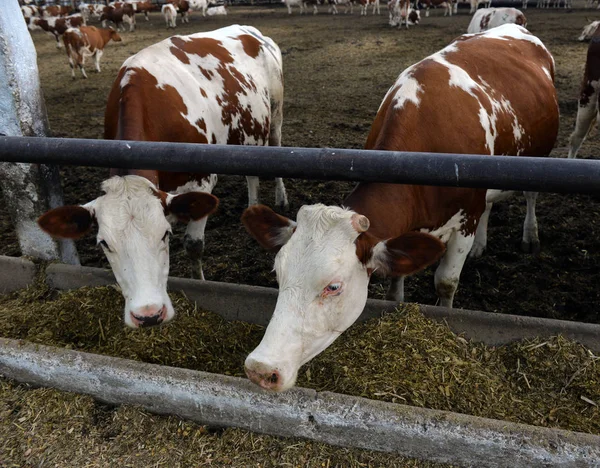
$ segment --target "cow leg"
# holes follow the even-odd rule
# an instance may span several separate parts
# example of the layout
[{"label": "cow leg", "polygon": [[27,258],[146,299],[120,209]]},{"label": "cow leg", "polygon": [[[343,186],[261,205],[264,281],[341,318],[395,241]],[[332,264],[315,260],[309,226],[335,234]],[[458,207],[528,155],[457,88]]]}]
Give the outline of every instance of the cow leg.
[{"label": "cow leg", "polygon": [[446,252],[442,258],[438,267],[435,273],[435,289],[442,307],[452,308],[454,296],[458,286],[461,272],[465,261],[472,246],[475,236],[471,235],[464,235],[462,232],[456,231],[449,240],[446,246]]},{"label": "cow leg", "polygon": [[427,6],[426,9],[426,15],[424,16],[429,17],[429,6]]},{"label": "cow leg", "polygon": [[574,130],[570,137],[568,158],[575,158],[583,142],[592,128],[597,118],[598,108],[598,89],[594,89],[592,96],[586,96],[587,104],[582,105],[582,99],[579,100],[578,110],[576,120],[576,125]]},{"label": "cow leg", "polygon": [[392,277],[390,287],[386,295],[386,299],[397,302],[404,302],[404,276],[400,277]]},{"label": "cow leg", "polygon": [[149,21],[149,16],[148,11],[146,11],[144,12],[145,18],[146,19],[144,20]]},{"label": "cow leg", "polygon": [[58,34],[54,34],[56,42],[56,46],[59,50],[61,48],[60,37]]},{"label": "cow leg", "polygon": [[255,205],[259,203],[258,198],[259,184],[259,177],[253,176],[247,176],[248,194],[248,206]]},{"label": "cow leg", "polygon": [[75,70],[74,72],[75,65],[72,57],[69,56],[69,63],[71,70],[72,78],[75,79]]},{"label": "cow leg", "polygon": [[287,4],[288,14],[290,15],[292,14],[292,10],[290,4]]},{"label": "cow leg", "polygon": [[202,267],[202,261],[204,249],[205,231],[208,216],[207,216],[197,221],[190,221],[187,226],[184,238],[184,249],[191,262],[192,278],[203,280],[205,279]]},{"label": "cow leg", "polygon": [[89,78],[88,77],[84,69],[83,62],[82,62],[78,64],[78,65],[82,74],[85,79]]},{"label": "cow leg", "polygon": [[316,15],[318,12],[318,8],[316,4],[314,5],[313,6],[313,15]]},{"label": "cow leg", "polygon": [[487,245],[487,231],[490,213],[493,205],[493,203],[501,201],[509,198],[513,195],[514,191],[488,190],[486,194],[486,207],[484,212],[481,216],[477,226],[475,237],[472,248],[469,254],[470,258],[477,258],[481,256]]},{"label": "cow leg", "polygon": [[527,205],[526,217],[525,218],[523,230],[523,238],[521,246],[523,252],[537,254],[540,252],[540,245],[538,233],[538,226],[535,211],[536,200],[538,193],[536,192],[523,192],[526,199]]},{"label": "cow leg", "polygon": [[100,59],[103,53],[103,51],[99,49],[97,49],[95,55],[95,68],[98,73],[102,72],[101,71],[100,66]]}]

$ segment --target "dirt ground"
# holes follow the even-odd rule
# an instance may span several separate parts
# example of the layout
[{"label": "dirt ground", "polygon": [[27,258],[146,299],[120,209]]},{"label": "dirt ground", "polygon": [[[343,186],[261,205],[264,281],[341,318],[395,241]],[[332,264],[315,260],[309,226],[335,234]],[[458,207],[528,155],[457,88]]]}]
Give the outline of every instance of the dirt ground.
[{"label": "dirt ground", "polygon": [[[189,25],[177,26],[177,35],[207,30],[235,23],[254,25],[277,42],[283,51],[285,83],[283,142],[285,146],[362,148],[372,121],[385,93],[402,69],[445,46],[466,30],[470,17],[462,7],[457,16],[445,19],[437,9],[417,27],[401,31],[388,27],[384,5],[381,16],[327,15],[322,5],[320,15],[288,15],[282,7],[230,8],[229,16],[204,19],[195,13]],[[600,257],[598,231],[600,196],[542,194],[537,205],[542,253],[537,257],[522,254],[519,249],[525,204],[521,195],[495,206],[490,223],[489,246],[483,257],[466,263],[455,302],[455,307],[583,321],[600,322],[600,300],[596,281]],[[102,60],[102,73],[96,74],[88,64],[89,80],[72,79],[64,50],[56,50],[53,39],[41,33],[33,35],[39,58],[40,73],[53,135],[59,137],[101,138],[103,131],[103,114],[108,91],[122,61],[144,47],[172,35],[157,13],[147,22],[138,17],[138,29],[133,33],[123,33],[123,43],[109,44]],[[238,220],[248,200],[244,178],[222,176],[214,193],[222,200],[219,211],[208,221],[205,260],[205,277],[212,280],[276,287],[271,255],[262,251],[243,229]],[[591,13],[582,9],[571,12],[529,9],[527,15],[531,31],[541,38],[556,58],[556,78],[562,119],[559,138],[552,157],[564,157],[576,113],[576,102],[587,46],[575,40]],[[294,217],[299,207],[308,203],[339,204],[352,187],[351,183],[286,180],[291,207],[287,215]],[[84,203],[100,194],[99,184],[108,174],[108,169],[66,167],[62,170],[66,203]],[[431,269],[407,281],[406,300],[432,304],[436,302]],[[0,210],[0,254],[19,256],[18,246],[6,213]],[[92,235],[77,243],[84,265],[108,266]],[[188,277],[190,271],[182,246],[182,235],[172,237],[171,274]],[[592,136],[582,149],[580,157],[590,158],[598,156],[598,137]],[[261,191],[262,202],[274,204],[273,183],[264,180]],[[378,298],[383,293],[385,281],[374,281],[370,293]],[[460,122],[448,122],[461,132]]]}]

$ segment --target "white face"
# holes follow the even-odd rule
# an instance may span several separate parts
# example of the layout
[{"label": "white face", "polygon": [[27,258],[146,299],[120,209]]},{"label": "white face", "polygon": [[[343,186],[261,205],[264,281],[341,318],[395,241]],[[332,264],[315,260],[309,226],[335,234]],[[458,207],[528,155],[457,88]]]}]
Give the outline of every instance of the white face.
[{"label": "white face", "polygon": [[272,380],[260,385],[273,390],[282,391],[292,387],[295,383],[299,367],[324,350],[358,318],[366,303],[369,278],[366,266],[361,263],[357,255],[355,242],[359,234],[352,224],[353,212],[337,207],[327,207],[323,205],[303,206],[298,213],[296,230],[289,240],[280,250],[274,263],[279,285],[279,295],[273,317],[260,344],[246,359],[247,373],[275,375]]},{"label": "white face", "polygon": [[587,41],[591,40],[592,37],[598,28],[599,24],[600,26],[600,21],[595,21],[584,27],[584,28],[581,35],[579,36],[578,40],[581,41]]},{"label": "white face", "polygon": [[124,320],[127,325],[134,328],[145,325],[155,325],[173,318],[174,310],[166,290],[169,268],[169,237],[171,227],[164,214],[164,210],[159,198],[153,194],[152,185],[147,180],[140,177],[111,178],[103,183],[104,195],[85,206],[92,212],[98,223],[97,241],[110,263],[116,279],[120,286],[125,300]]}]

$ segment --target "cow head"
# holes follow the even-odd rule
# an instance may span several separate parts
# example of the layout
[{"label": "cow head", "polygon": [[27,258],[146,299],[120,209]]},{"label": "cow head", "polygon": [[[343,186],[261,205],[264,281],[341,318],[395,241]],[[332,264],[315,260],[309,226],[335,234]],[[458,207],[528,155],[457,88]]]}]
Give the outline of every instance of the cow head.
[{"label": "cow head", "polygon": [[97,244],[104,251],[125,299],[124,319],[127,325],[134,328],[159,324],[173,318],[174,310],[166,289],[169,269],[169,238],[171,226],[167,217],[188,221],[200,219],[215,211],[219,200],[211,194],[200,192],[190,192],[176,196],[160,191],[147,179],[137,176],[126,176],[109,178],[101,185],[105,194],[82,206],[64,206],[48,211],[37,220],[41,228],[53,237],[77,239],[90,231],[94,222],[98,225]]},{"label": "cow head", "polygon": [[242,222],[250,234],[264,247],[277,252],[275,268],[279,285],[279,294],[275,310],[261,343],[246,359],[245,366],[248,377],[263,388],[278,391],[287,390],[295,384],[299,367],[323,351],[359,317],[365,305],[370,274],[375,270],[394,276],[411,275],[434,262],[444,253],[444,245],[435,237],[421,232],[410,232],[389,240],[378,239],[369,233],[369,220],[364,216],[343,208],[320,205],[304,206],[298,211],[297,223],[278,215],[264,205],[255,205],[244,212]]},{"label": "cow head", "polygon": [[420,16],[420,12],[421,11],[410,8],[412,9],[409,9],[408,19],[408,23],[411,25],[418,25],[420,22],[421,17]]},{"label": "cow head", "polygon": [[122,40],[121,36],[119,35],[117,31],[116,31],[111,27],[108,29],[111,31],[110,34],[110,39],[111,39],[115,42],[121,42]]},{"label": "cow head", "polygon": [[581,34],[578,38],[578,41],[589,41],[596,32],[597,31],[600,24],[600,21],[594,21],[589,24],[585,26]]}]

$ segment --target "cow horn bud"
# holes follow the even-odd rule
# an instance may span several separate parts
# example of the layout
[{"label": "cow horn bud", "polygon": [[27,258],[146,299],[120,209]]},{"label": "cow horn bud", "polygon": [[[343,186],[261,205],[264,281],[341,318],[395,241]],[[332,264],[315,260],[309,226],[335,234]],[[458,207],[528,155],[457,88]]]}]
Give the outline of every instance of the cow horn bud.
[{"label": "cow horn bud", "polygon": [[370,223],[369,219],[365,216],[356,213],[352,215],[351,220],[352,227],[358,232],[360,233],[365,232],[369,229]]}]

